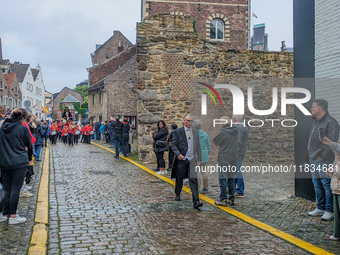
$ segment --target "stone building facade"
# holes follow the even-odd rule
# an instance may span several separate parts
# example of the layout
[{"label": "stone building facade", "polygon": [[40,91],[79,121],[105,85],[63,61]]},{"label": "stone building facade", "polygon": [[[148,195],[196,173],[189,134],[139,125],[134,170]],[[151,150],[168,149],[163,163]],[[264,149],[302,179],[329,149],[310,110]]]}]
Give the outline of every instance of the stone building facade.
[{"label": "stone building facade", "polygon": [[[136,118],[137,112],[136,108],[137,102],[137,73],[136,50],[136,46],[133,46],[119,31],[115,31],[113,36],[102,46],[92,54],[92,58],[98,62],[88,69],[89,75],[89,86],[88,90],[89,118],[93,121],[103,121],[114,115],[127,116],[131,120]],[[112,57],[103,59],[105,54]]]},{"label": "stone building facade", "polygon": [[[137,104],[138,116],[139,160],[144,163],[156,161],[153,153],[151,132],[155,129],[158,120],[162,119],[169,125],[175,122],[180,128],[183,124],[184,116],[189,112],[202,121],[202,129],[209,134],[212,147],[211,160],[216,158],[218,148],[214,146],[212,140],[219,131],[221,126],[213,127],[213,119],[218,119],[225,115],[231,117],[233,113],[233,100],[230,91],[226,89],[215,89],[221,98],[221,105],[216,98],[217,104],[212,100],[207,99],[207,115],[203,116],[201,112],[202,92],[198,87],[203,87],[198,81],[213,86],[217,84],[233,84],[240,88],[245,96],[245,105],[247,101],[249,87],[253,88],[253,104],[255,109],[266,110],[271,108],[274,87],[293,87],[293,54],[285,52],[268,52],[225,50],[221,43],[211,42],[205,40],[197,39],[192,24],[194,18],[187,16],[157,14],[146,19],[137,26],[138,100]],[[273,128],[270,122],[261,127],[249,127],[250,138],[245,162],[292,163],[294,155],[293,128],[285,128],[279,123],[285,119],[293,119],[294,115],[293,105],[288,105],[286,116],[282,116],[280,110],[280,96],[278,96],[278,108],[268,116],[253,115],[246,106],[244,117],[247,125],[257,126],[267,119],[277,119]],[[259,121],[247,122],[255,119]]]},{"label": "stone building facade", "polygon": [[83,103],[82,96],[77,92],[67,87],[64,87],[58,94],[54,94],[53,97],[52,117],[52,119],[56,120],[58,118],[57,113],[57,112],[59,109],[60,104],[61,100],[65,98],[70,94],[77,99],[82,103]]},{"label": "stone building facade", "polygon": [[250,18],[250,1],[246,0],[208,0],[204,1],[192,0],[189,1],[185,0],[142,0],[142,20],[157,13],[166,14],[186,15],[194,17],[195,22],[196,34],[199,38],[214,41],[222,41],[225,49],[231,49],[246,50],[248,47],[250,28],[248,21]]}]

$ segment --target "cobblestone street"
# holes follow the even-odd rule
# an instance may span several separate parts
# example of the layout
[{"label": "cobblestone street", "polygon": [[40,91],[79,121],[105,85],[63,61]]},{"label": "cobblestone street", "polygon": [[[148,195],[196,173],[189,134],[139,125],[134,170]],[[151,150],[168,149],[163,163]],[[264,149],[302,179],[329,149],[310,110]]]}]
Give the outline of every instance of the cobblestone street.
[{"label": "cobblestone street", "polygon": [[156,254],[160,253],[175,254],[284,254],[309,254],[303,250],[297,247],[239,220],[219,209],[206,203],[200,212],[192,208],[191,195],[187,193],[182,193],[182,201],[178,202],[174,201],[173,186],[158,179],[121,159],[114,159],[113,154],[95,146],[82,144],[72,147],[65,146],[59,143],[51,147],[50,194],[50,218],[48,254]]}]

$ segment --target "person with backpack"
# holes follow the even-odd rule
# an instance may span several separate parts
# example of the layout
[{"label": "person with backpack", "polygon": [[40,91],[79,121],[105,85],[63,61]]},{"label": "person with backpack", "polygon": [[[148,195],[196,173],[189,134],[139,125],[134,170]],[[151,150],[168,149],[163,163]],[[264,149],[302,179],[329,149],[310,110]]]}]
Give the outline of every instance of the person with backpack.
[{"label": "person with backpack", "polygon": [[42,127],[44,135],[44,139],[45,143],[44,142],[43,147],[45,146],[46,148],[47,144],[47,141],[48,135],[47,135],[49,127],[49,126],[46,120],[42,123]]}]

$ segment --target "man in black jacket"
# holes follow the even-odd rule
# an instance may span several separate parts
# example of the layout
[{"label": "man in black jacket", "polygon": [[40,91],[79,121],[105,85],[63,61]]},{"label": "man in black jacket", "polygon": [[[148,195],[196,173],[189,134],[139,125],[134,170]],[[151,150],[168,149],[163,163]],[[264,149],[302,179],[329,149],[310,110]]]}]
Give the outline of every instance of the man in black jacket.
[{"label": "man in black jacket", "polygon": [[119,116],[116,116],[116,121],[112,124],[114,135],[115,152],[116,152],[115,158],[119,158],[119,149],[120,147],[122,151],[124,156],[126,157],[127,155],[125,149],[123,145],[123,124],[120,120]]},{"label": "man in black jacket", "polygon": [[[220,190],[220,200],[215,202],[216,205],[223,206],[227,206],[229,202],[229,205],[234,205],[235,179],[237,170],[236,168],[238,160],[238,134],[237,130],[235,126],[230,126],[230,118],[226,116],[220,118],[227,121],[227,122],[222,128],[219,134],[215,137],[213,141],[216,146],[219,146],[218,157],[218,170]],[[227,187],[228,185],[229,197],[227,195]]]},{"label": "man in black jacket", "polygon": [[109,129],[107,121],[105,121],[104,128],[103,132],[104,131],[105,138],[105,142],[108,143],[109,143]]},{"label": "man in black jacket", "polygon": [[184,119],[184,126],[181,128],[173,131],[171,147],[175,156],[173,167],[171,175],[171,178],[176,178],[175,193],[175,201],[181,201],[180,194],[182,189],[183,183],[183,178],[189,177],[189,184],[192,194],[193,205],[196,210],[203,205],[199,199],[198,192],[197,173],[195,168],[200,165],[202,155],[199,140],[198,131],[192,128],[193,117],[191,114],[187,114]]},{"label": "man in black jacket", "polygon": [[309,134],[308,145],[308,150],[306,160],[309,164],[309,168],[312,175],[312,179],[316,195],[317,203],[317,208],[307,214],[311,216],[320,216],[324,220],[333,220],[333,197],[330,185],[331,178],[327,175],[324,169],[328,169],[329,165],[333,163],[335,156],[331,149],[326,145],[321,142],[319,133],[321,127],[324,131],[324,135],[334,142],[337,142],[339,138],[339,124],[334,118],[329,115],[328,110],[328,101],[321,99],[315,99],[311,109],[314,121]]}]

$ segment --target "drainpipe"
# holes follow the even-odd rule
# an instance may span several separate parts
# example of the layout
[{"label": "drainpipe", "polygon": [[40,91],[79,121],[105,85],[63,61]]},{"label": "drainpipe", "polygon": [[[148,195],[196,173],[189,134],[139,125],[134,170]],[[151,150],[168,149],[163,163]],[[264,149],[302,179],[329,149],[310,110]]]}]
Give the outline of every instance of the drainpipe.
[{"label": "drainpipe", "polygon": [[100,90],[106,92],[106,104],[107,106],[106,105],[107,116],[106,120],[108,120],[108,90],[103,89],[104,85],[103,84],[100,88]]}]

